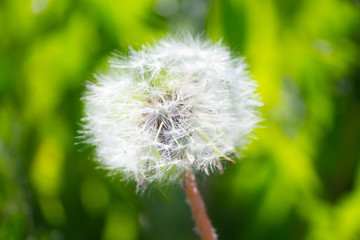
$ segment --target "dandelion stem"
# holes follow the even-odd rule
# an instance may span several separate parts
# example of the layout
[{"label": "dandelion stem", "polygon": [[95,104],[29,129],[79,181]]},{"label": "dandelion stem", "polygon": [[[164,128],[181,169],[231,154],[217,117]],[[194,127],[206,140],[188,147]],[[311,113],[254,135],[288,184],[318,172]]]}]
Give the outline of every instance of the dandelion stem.
[{"label": "dandelion stem", "polygon": [[194,175],[191,171],[187,171],[185,178],[185,186],[183,186],[186,193],[196,222],[201,236],[203,240],[216,240],[217,237],[210,221],[207,214],[204,203],[201,196],[196,183]]}]

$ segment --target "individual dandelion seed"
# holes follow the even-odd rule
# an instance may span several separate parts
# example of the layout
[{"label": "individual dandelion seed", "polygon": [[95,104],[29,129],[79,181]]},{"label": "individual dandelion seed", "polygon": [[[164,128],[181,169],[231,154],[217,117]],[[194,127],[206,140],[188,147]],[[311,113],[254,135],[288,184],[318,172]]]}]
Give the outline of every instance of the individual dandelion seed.
[{"label": "individual dandelion seed", "polygon": [[[180,37],[167,37],[158,41],[152,46],[148,45],[137,51],[131,49],[127,56],[116,55],[109,60],[110,66],[106,72],[95,76],[97,82],[88,84],[83,99],[85,107],[84,127],[82,132],[86,142],[96,146],[97,157],[102,166],[115,172],[121,172],[125,179],[136,180],[139,188],[151,183],[168,184],[181,181],[196,188],[193,172],[209,174],[216,170],[223,171],[221,161],[235,162],[228,155],[235,152],[237,147],[244,147],[248,140],[249,135],[260,120],[257,110],[258,106],[262,105],[255,93],[256,85],[247,72],[247,66],[242,58],[233,57],[227,47],[223,46],[221,42],[214,44],[209,40],[184,34]],[[208,235],[214,235],[214,231]]]}]

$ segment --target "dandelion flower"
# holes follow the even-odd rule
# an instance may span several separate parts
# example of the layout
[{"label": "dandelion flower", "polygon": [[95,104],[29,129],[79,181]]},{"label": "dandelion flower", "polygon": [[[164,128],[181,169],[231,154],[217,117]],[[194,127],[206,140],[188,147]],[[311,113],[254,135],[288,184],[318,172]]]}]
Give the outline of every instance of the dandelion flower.
[{"label": "dandelion flower", "polygon": [[233,161],[228,155],[234,153],[237,147],[242,147],[246,144],[250,134],[259,121],[257,109],[261,104],[255,92],[256,85],[246,70],[247,66],[243,59],[234,57],[221,42],[214,44],[210,41],[197,37],[186,36],[178,38],[168,37],[158,41],[153,45],[143,46],[141,50],[130,50],[128,56],[116,55],[109,60],[110,66],[106,72],[96,75],[96,82],[87,84],[87,90],[83,98],[85,106],[84,128],[83,133],[86,142],[96,146],[97,157],[102,166],[115,172],[121,172],[125,179],[136,180],[140,186],[146,183],[174,183],[188,171],[196,173],[201,172],[208,174],[218,169],[222,172],[221,161]]}]

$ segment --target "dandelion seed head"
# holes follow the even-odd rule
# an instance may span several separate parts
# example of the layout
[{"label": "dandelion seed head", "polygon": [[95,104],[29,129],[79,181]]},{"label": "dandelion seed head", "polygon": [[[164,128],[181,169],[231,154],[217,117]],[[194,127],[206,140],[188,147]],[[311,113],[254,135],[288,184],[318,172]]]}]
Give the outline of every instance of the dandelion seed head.
[{"label": "dandelion seed head", "polygon": [[219,168],[219,161],[226,159],[228,154],[234,151],[237,146],[245,146],[252,131],[260,120],[257,107],[262,105],[255,91],[256,85],[246,70],[247,66],[242,58],[233,57],[227,47],[223,46],[221,42],[214,44],[209,40],[205,40],[199,37],[184,36],[179,38],[168,37],[158,41],[153,46],[147,45],[138,51],[131,49],[127,56],[116,55],[109,60],[110,66],[106,73],[95,75],[96,82],[88,84],[83,99],[85,107],[84,128],[82,132],[87,143],[96,146],[97,157],[102,166],[116,172],[121,172],[126,179],[138,181],[138,186],[144,183],[161,182],[171,183],[178,180],[186,170],[208,174]]}]

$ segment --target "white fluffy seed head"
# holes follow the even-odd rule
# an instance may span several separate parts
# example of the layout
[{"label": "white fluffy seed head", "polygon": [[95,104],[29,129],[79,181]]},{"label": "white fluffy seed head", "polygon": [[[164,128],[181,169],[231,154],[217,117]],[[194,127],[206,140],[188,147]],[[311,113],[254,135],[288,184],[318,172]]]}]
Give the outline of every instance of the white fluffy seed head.
[{"label": "white fluffy seed head", "polygon": [[208,40],[204,40],[199,37],[184,36],[179,38],[168,37],[158,41],[152,46],[144,46],[140,51],[130,50],[128,56],[116,56],[110,59],[110,67],[106,73],[96,75],[96,83],[89,83],[83,99],[85,106],[84,128],[82,132],[86,142],[96,146],[97,156],[102,166],[116,172],[122,172],[125,178],[137,180],[139,186],[150,182],[170,183],[178,180],[186,170],[208,174],[221,167],[220,160],[229,159],[227,155],[233,153],[236,147],[245,145],[249,135],[260,120],[256,108],[262,105],[255,93],[256,86],[246,70],[247,66],[242,58],[232,57],[228,49],[219,42],[215,44]]}]

